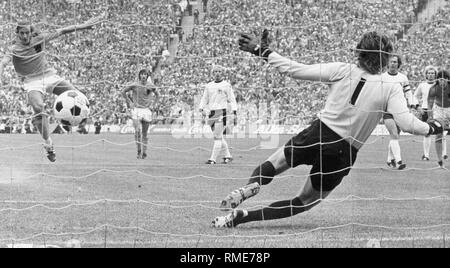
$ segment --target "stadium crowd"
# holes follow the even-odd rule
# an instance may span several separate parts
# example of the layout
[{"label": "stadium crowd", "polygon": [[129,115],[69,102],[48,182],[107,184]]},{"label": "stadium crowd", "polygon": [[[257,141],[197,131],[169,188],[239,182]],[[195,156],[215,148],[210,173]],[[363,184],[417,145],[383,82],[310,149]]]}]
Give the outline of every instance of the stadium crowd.
[{"label": "stadium crowd", "polygon": [[[169,0],[144,1],[120,0],[90,0],[86,1],[70,0],[27,0],[23,1],[2,1],[0,17],[3,27],[0,43],[1,55],[14,36],[14,24],[17,18],[26,18],[35,23],[43,30],[49,30],[87,20],[92,17],[104,14],[105,22],[93,31],[80,32],[57,39],[49,49],[49,59],[59,72],[86,94],[91,103],[92,120],[99,119],[104,124],[125,124],[128,114],[120,92],[124,85],[134,80],[138,69],[144,67],[155,70],[155,80],[161,96],[154,114],[154,123],[168,123],[188,112],[196,120],[200,117],[196,110],[204,84],[211,81],[210,71],[212,65],[219,64],[227,67],[226,75],[235,89],[239,108],[239,117],[242,122],[256,118],[266,123],[305,124],[315,117],[322,107],[327,93],[324,85],[296,81],[272,71],[259,60],[246,55],[236,49],[236,38],[238,33],[244,31],[261,32],[263,28],[271,28],[274,50],[306,63],[336,61],[354,62],[354,53],[349,49],[355,46],[356,37],[368,30],[378,30],[389,33],[396,42],[398,51],[403,55],[405,64],[401,71],[408,74],[410,81],[422,81],[424,67],[431,64],[443,67],[449,67],[448,53],[450,36],[449,23],[445,18],[450,12],[450,3],[426,23],[416,25],[417,15],[424,6],[425,0],[404,0],[398,1],[290,0],[234,0],[210,1],[200,22],[179,41],[176,59],[172,64],[164,65],[156,72],[162,53],[173,41],[173,34],[180,34],[183,16],[192,15],[191,1]],[[0,108],[2,121],[25,125],[31,113],[17,78],[11,67],[4,73],[0,93]],[[53,99],[49,97],[47,108],[51,108]]]}]

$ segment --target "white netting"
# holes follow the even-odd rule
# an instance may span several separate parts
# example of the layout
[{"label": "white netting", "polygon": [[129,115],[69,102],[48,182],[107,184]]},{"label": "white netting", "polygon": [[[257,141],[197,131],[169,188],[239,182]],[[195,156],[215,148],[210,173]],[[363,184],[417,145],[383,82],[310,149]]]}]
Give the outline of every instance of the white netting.
[{"label": "white netting", "polygon": [[[381,125],[365,145],[354,168],[330,197],[310,212],[279,221],[254,223],[230,230],[217,230],[210,227],[211,220],[222,212],[217,208],[224,195],[246,183],[253,169],[314,119],[323,107],[327,94],[326,85],[295,80],[280,74],[261,60],[239,51],[236,39],[240,32],[253,32],[258,35],[266,28],[271,30],[273,50],[302,63],[355,62],[353,48],[365,31],[375,30],[390,34],[404,62],[401,72],[407,73],[413,90],[425,79],[423,72],[428,64],[449,70],[450,22],[446,16],[450,10],[449,2],[428,0],[390,1],[266,1],[246,0],[210,1],[205,11],[201,0],[191,1],[192,9],[184,2],[157,0],[147,1],[111,0],[71,1],[29,0],[22,1],[2,0],[0,48],[2,55],[15,36],[15,24],[21,20],[29,20],[44,32],[79,23],[104,13],[106,20],[92,30],[80,31],[60,37],[47,48],[48,58],[59,74],[83,91],[90,100],[92,117],[87,126],[92,134],[95,120],[104,123],[101,137],[90,134],[53,135],[58,159],[54,164],[47,163],[38,135],[1,134],[0,160],[0,246],[23,244],[69,246],[66,241],[81,241],[81,246],[192,247],[359,247],[365,246],[448,247],[449,219],[449,171],[437,168],[435,155],[430,162],[421,162],[422,137],[404,136],[400,139],[407,170],[393,171],[384,166],[387,144],[386,132]],[[203,166],[208,157],[212,144],[197,108],[204,84],[211,81],[211,67],[214,63],[227,67],[227,77],[237,94],[239,122],[228,139],[235,159],[231,166]],[[154,78],[162,97],[154,109],[148,160],[136,160],[132,130],[121,89],[136,78],[137,71],[143,67],[154,70]],[[10,64],[3,74],[0,94],[1,132],[24,132],[31,127],[31,110],[26,104],[26,95],[22,90],[20,81]],[[310,173],[305,166],[280,175],[256,197],[242,205],[250,209],[295,196]],[[198,25],[192,12],[199,9]],[[47,97],[49,108],[54,97]]]}]

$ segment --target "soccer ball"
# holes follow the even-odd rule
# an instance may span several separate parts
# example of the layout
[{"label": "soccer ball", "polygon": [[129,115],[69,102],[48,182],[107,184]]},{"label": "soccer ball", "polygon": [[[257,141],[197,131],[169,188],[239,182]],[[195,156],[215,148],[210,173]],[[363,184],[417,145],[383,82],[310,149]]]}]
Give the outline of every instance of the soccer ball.
[{"label": "soccer ball", "polygon": [[55,100],[53,109],[55,118],[60,121],[62,125],[69,126],[78,126],[83,120],[87,118],[90,112],[89,106],[89,102],[87,98],[84,94],[77,90],[69,90],[59,95]]}]

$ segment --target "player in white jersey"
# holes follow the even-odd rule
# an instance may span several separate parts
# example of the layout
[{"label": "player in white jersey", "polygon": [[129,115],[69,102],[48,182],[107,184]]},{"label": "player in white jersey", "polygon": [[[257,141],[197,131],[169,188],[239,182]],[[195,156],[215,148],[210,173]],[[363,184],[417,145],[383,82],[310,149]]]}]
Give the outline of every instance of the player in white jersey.
[{"label": "player in white jersey", "polygon": [[[147,157],[148,135],[148,131],[152,117],[152,113],[150,109],[152,105],[159,97],[155,86],[151,80],[150,71],[143,69],[138,72],[138,81],[124,88],[122,94],[126,101],[129,109],[131,109],[131,115],[135,132],[135,140],[137,148],[137,159],[144,159]],[[131,96],[128,95],[129,92],[132,92]]]},{"label": "player in white jersey", "polygon": [[[381,73],[388,61],[388,55],[393,49],[389,38],[374,32],[365,34],[357,46],[358,64],[333,63],[306,65],[288,59],[269,49],[268,30],[264,30],[260,43],[256,38],[246,34],[241,34],[239,45],[241,50],[260,56],[281,73],[300,80],[320,81],[329,85],[329,94],[323,111],[319,114],[319,118],[271,156],[261,165],[255,169],[247,185],[232,192],[222,201],[221,206],[224,210],[234,209],[231,213],[225,216],[216,217],[213,221],[213,227],[232,227],[248,222],[286,218],[308,210],[320,203],[322,199],[326,198],[350,171],[359,150],[367,140],[385,112],[391,113],[402,130],[419,135],[430,135],[442,132],[442,125],[434,121],[423,123],[408,110],[402,87],[397,83],[386,83]],[[261,186],[270,183],[275,176],[301,164],[312,165],[309,178],[298,196],[290,200],[279,201],[261,209],[251,210],[235,209],[239,204],[258,193]]]},{"label": "player in white jersey", "polygon": [[[437,82],[431,87],[429,92],[428,99],[429,115],[434,119],[440,122],[444,127],[444,129],[449,129],[450,127],[450,72],[442,70],[437,73]],[[443,133],[438,133],[435,140],[436,151],[438,158],[438,163],[440,167],[444,167],[443,160],[443,144],[445,140]]]},{"label": "player in white jersey", "polygon": [[[416,109],[418,110],[421,117],[421,120],[425,122],[428,121],[428,97],[430,88],[434,86],[436,82],[436,78],[438,70],[432,66],[427,66],[424,73],[426,78],[426,81],[419,84],[414,94],[416,105]],[[424,137],[423,142],[423,150],[422,161],[429,161],[430,157],[431,137]],[[445,159],[447,158],[446,151],[446,143],[444,138],[443,145],[443,158]],[[443,136],[447,135],[445,130]]]},{"label": "player in white jersey", "polygon": [[[383,117],[384,124],[388,131],[390,135],[390,141],[388,147],[388,152],[387,165],[393,168],[396,168],[400,170],[406,168],[406,164],[402,162],[400,143],[399,145],[400,131],[394,119],[392,114],[386,113]],[[387,81],[387,83],[397,83],[401,85],[403,89],[404,94],[408,104],[408,106],[412,106],[414,103],[413,96],[410,85],[409,86],[409,81],[406,75],[399,72],[399,69],[402,65],[402,61],[400,56],[396,55],[391,55],[390,59],[389,57],[388,71],[382,75],[384,81]]]},{"label": "player in white jersey", "polygon": [[222,163],[227,164],[231,162],[233,158],[229,150],[228,144],[224,137],[224,132],[227,120],[227,108],[229,103],[234,116],[237,117],[237,105],[235,96],[231,85],[228,81],[224,80],[224,67],[216,65],[212,68],[212,73],[214,80],[206,85],[199,107],[199,110],[205,118],[207,115],[207,110],[209,113],[207,121],[213,132],[214,138],[214,142],[210,159],[205,164],[216,164],[218,155],[222,151],[224,151],[225,155]]},{"label": "player in white jersey", "polygon": [[3,58],[0,64],[0,84],[4,68],[8,63],[12,61],[16,72],[23,82],[23,87],[27,94],[28,101],[34,112],[32,123],[39,131],[45,142],[44,147],[47,153],[47,158],[52,162],[56,161],[56,156],[52,141],[50,137],[48,116],[45,112],[44,93],[51,93],[58,95],[68,90],[75,90],[73,85],[56,74],[56,70],[49,65],[46,59],[46,54],[45,50],[51,41],[65,34],[91,28],[102,21],[100,17],[96,17],[80,25],[76,25],[63,28],[47,33],[41,33],[33,26],[27,22],[21,22],[16,27],[16,38],[13,43],[8,49],[7,53]]}]

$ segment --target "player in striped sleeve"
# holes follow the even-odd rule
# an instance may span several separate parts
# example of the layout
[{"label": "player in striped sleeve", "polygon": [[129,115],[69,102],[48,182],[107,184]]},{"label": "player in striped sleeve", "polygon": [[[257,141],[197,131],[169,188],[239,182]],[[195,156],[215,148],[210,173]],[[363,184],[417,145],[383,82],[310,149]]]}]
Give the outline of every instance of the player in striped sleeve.
[{"label": "player in striped sleeve", "polygon": [[[374,32],[365,33],[356,48],[358,59],[357,64],[340,63],[338,62],[307,65],[293,61],[280,55],[269,48],[268,30],[264,30],[261,42],[251,35],[241,34],[239,41],[240,49],[261,57],[281,73],[289,76],[293,79],[323,82],[329,85],[329,94],[324,109],[310,126],[293,138],[255,169],[247,185],[232,192],[222,201],[221,208],[225,210],[234,209],[229,214],[215,218],[212,223],[214,228],[232,227],[249,222],[287,218],[306,211],[317,205],[335,189],[349,172],[355,162],[357,154],[379,122],[384,113],[391,113],[395,121],[403,131],[424,136],[443,132],[442,125],[435,121],[421,122],[408,109],[403,90],[399,83],[387,83],[381,73],[386,66],[393,47],[388,37]],[[269,184],[275,176],[303,164],[312,166],[309,177],[300,193],[293,199],[279,201],[261,209],[249,210],[235,208],[245,200],[257,194],[261,186]]]},{"label": "player in striped sleeve", "polygon": [[137,159],[147,159],[148,135],[148,131],[152,118],[151,106],[158,101],[159,95],[152,80],[150,71],[146,69],[141,69],[138,73],[136,81],[125,87],[122,91],[122,96],[125,98],[128,109],[130,109],[135,131],[135,141],[137,148]]},{"label": "player in striped sleeve", "polygon": [[[387,164],[389,167],[396,168],[400,170],[406,168],[406,164],[402,161],[400,144],[399,141],[401,131],[394,120],[393,115],[389,113],[385,113],[383,116],[383,120],[386,127],[390,135],[390,141],[388,147],[388,153]],[[383,74],[384,81],[388,83],[397,83],[401,85],[403,89],[404,95],[407,101],[409,107],[413,107],[414,105],[413,95],[410,87],[408,77],[404,74],[399,72],[399,69],[402,65],[402,58],[398,55],[391,55],[390,59],[389,57],[388,71]]]},{"label": "player in striped sleeve", "polygon": [[[426,81],[419,84],[414,94],[414,98],[416,102],[416,109],[420,112],[421,120],[425,122],[428,121],[428,97],[430,89],[437,83],[436,79],[438,71],[434,66],[427,66],[424,72],[426,79]],[[423,144],[423,149],[424,151],[422,157],[422,161],[429,161],[430,157],[431,137],[424,137]],[[443,159],[447,159],[446,141],[445,138],[442,142],[443,152],[442,151]],[[445,137],[447,131],[444,131],[443,136]]]},{"label": "player in striped sleeve", "polygon": [[52,93],[58,95],[68,90],[75,90],[74,86],[69,82],[58,76],[55,69],[50,66],[46,58],[46,54],[45,50],[51,41],[65,34],[87,29],[92,29],[92,27],[101,22],[101,17],[96,17],[78,25],[70,26],[46,33],[41,33],[33,26],[27,22],[20,22],[16,27],[16,38],[13,42],[12,46],[8,49],[9,52],[4,56],[0,64],[0,86],[1,84],[1,78],[5,66],[12,61],[15,71],[22,80],[24,89],[27,93],[27,99],[34,112],[32,123],[39,131],[44,141],[44,148],[47,153],[47,158],[52,162],[56,161],[56,156],[52,140],[50,137],[48,116],[45,111],[44,97],[45,93]]},{"label": "player in striped sleeve", "polygon": [[[447,70],[442,70],[437,73],[437,81],[434,86],[430,88],[428,98],[429,116],[440,122],[444,127],[444,129],[450,129],[450,83],[449,85],[450,78],[450,74]],[[443,154],[443,144],[445,140],[443,133],[438,133],[435,140],[436,151],[438,158],[438,163],[440,167],[444,168],[443,158],[447,158]]]}]

